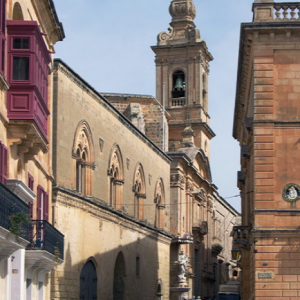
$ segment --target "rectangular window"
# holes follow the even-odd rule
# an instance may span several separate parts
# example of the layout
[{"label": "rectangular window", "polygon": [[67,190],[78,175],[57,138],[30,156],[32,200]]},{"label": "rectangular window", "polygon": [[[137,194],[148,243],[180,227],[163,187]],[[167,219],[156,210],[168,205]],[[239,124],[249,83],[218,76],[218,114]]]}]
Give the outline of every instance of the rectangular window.
[{"label": "rectangular window", "polygon": [[14,38],[13,41],[13,49],[29,49],[29,38]]},{"label": "rectangular window", "polygon": [[20,81],[28,81],[29,79],[29,57],[13,57],[13,80]]},{"label": "rectangular window", "polygon": [[6,147],[0,141],[0,182],[5,185],[8,173],[8,161],[7,163],[8,157],[8,152]]}]

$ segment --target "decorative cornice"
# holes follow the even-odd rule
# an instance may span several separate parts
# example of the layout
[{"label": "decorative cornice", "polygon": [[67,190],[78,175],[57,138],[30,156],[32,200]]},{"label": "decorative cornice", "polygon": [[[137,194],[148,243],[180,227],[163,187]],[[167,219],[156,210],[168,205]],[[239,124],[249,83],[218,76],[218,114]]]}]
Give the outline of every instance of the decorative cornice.
[{"label": "decorative cornice", "polygon": [[[288,43],[290,40],[287,34],[290,29],[290,31],[297,30],[299,33],[300,26],[300,22],[296,20],[297,21],[283,21],[277,22],[274,21],[270,22],[248,23],[242,23],[241,27],[240,36],[239,54],[238,65],[238,69],[236,89],[236,93],[233,130],[233,137],[238,140],[241,127],[243,126],[244,120],[245,101],[246,101],[247,78],[250,74],[249,69],[252,65],[250,63],[250,57],[252,45],[255,42],[259,42],[257,38],[253,35],[255,31],[256,36],[261,32],[266,33],[270,33],[270,41],[263,41],[263,43],[269,42],[270,44],[274,40],[274,36],[278,31],[283,32],[287,35],[285,46],[285,49],[288,49]],[[293,36],[298,38],[298,34]],[[276,49],[277,45],[273,47]]]},{"label": "decorative cornice", "polygon": [[40,19],[42,19],[42,18],[47,21],[42,23],[42,25],[46,31],[47,35],[46,39],[50,39],[50,43],[53,45],[58,41],[62,41],[65,37],[65,35],[62,23],[59,21],[55,8],[53,1],[54,0],[33,0],[33,4],[38,14]]},{"label": "decorative cornice", "polygon": [[252,41],[251,37],[249,35],[249,39],[246,39],[246,33],[241,28],[240,47],[238,69],[236,92],[235,112],[234,116],[233,135],[234,138],[238,139],[239,129],[242,125],[244,120],[244,109],[246,97],[247,83],[247,79],[249,75],[250,57],[250,53],[251,49]]},{"label": "decorative cornice", "polygon": [[[202,41],[185,43],[184,42],[176,44],[166,44],[155,46],[151,46],[151,48],[154,52],[158,54],[159,51],[171,49],[184,48],[199,48],[196,50],[201,51],[204,60],[203,65],[206,68],[208,68],[208,63],[214,59],[212,55],[208,50],[207,44],[204,40],[200,40]],[[157,58],[159,63],[159,55]],[[189,62],[186,60],[184,60],[184,62]],[[190,57],[186,58],[189,59],[189,58]]]},{"label": "decorative cornice", "polygon": [[16,179],[6,179],[6,185],[10,190],[27,204],[31,201],[33,201],[36,196],[36,195],[23,181]]}]

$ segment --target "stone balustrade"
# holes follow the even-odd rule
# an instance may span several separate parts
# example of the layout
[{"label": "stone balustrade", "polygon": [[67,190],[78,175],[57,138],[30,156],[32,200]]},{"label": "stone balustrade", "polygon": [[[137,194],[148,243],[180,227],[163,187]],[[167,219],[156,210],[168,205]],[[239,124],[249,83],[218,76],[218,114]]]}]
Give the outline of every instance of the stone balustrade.
[{"label": "stone balustrade", "polygon": [[256,22],[278,22],[300,21],[300,2],[293,2],[277,3],[269,1],[259,2],[253,3],[253,14],[254,12],[253,21]]},{"label": "stone balustrade", "polygon": [[300,3],[294,3],[296,2],[292,3],[274,3],[275,16],[274,20],[277,21],[281,21],[281,20],[285,21],[287,20],[291,21],[295,20],[299,20],[300,16]]},{"label": "stone balustrade", "polygon": [[172,107],[177,106],[184,106],[185,104],[185,98],[183,97],[179,97],[181,98],[173,98],[172,101]]}]

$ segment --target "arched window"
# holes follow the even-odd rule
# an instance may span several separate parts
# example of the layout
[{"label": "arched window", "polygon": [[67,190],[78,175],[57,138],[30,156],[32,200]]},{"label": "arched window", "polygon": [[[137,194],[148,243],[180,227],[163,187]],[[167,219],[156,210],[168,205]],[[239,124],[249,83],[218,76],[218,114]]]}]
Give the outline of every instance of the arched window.
[{"label": "arched window", "polygon": [[155,212],[155,227],[161,229],[165,228],[164,227],[164,219],[165,199],[165,195],[163,182],[161,178],[157,181],[156,185],[155,192],[156,214]]},{"label": "arched window", "polygon": [[172,78],[173,82],[172,89],[172,94],[173,98],[178,98],[185,97],[185,75],[183,71],[176,71],[175,73],[174,71]]},{"label": "arched window", "polygon": [[76,190],[80,193],[86,195],[91,193],[92,171],[95,167],[93,151],[93,144],[91,132],[88,123],[85,121],[81,121],[77,127],[74,139],[73,148],[73,157],[76,162],[75,173],[76,171]]},{"label": "arched window", "polygon": [[124,183],[123,176],[123,161],[122,157],[121,152],[118,145],[114,145],[111,152],[108,171],[109,181],[109,203],[112,207],[117,209],[121,209],[122,199],[122,187]]},{"label": "arched window", "polygon": [[20,2],[16,2],[14,5],[13,10],[13,20],[24,20],[22,9],[20,4],[18,3]]},{"label": "arched window", "polygon": [[134,178],[133,190],[134,194],[134,216],[139,220],[143,220],[144,218],[144,200],[146,197],[145,178],[143,168],[142,166],[139,162],[136,167]]},{"label": "arched window", "polygon": [[97,278],[96,269],[94,264],[90,259],[84,266],[80,274],[80,299],[97,299]]}]

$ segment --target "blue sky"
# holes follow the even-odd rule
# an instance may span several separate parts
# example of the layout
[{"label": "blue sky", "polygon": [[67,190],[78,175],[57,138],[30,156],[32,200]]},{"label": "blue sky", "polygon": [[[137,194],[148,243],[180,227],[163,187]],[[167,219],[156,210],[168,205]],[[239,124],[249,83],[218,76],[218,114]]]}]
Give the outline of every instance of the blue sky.
[{"label": "blue sky", "polygon": [[[55,46],[56,52],[55,57],[62,59],[76,72],[100,92],[107,92],[155,95],[155,73],[154,54],[150,47],[156,44],[158,34],[163,31],[167,31],[171,19],[168,10],[171,0],[54,0],[56,9],[60,20],[63,24],[66,36],[65,40]],[[211,118],[211,127],[217,136],[212,140],[211,149],[211,166],[213,181],[218,187],[220,195],[226,199],[233,207],[240,211],[240,198],[231,196],[239,195],[237,187],[237,172],[240,168],[240,159],[238,142],[232,138],[233,114],[234,108],[240,25],[241,22],[252,22],[252,6],[253,0],[194,0],[197,11],[197,16],[194,22],[201,33],[201,38],[207,42],[208,48],[214,58],[210,65],[209,94],[209,111]]]}]

